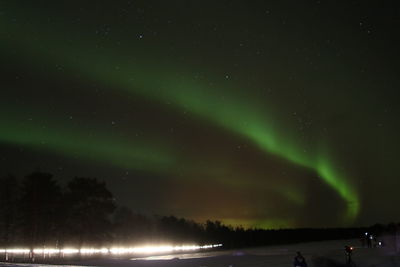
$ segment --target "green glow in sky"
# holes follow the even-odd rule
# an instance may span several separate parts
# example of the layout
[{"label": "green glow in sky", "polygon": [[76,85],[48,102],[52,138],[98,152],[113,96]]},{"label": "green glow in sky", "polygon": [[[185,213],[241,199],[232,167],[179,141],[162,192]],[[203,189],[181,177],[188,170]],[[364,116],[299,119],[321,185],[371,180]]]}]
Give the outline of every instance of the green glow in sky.
[{"label": "green glow in sky", "polygon": [[[210,85],[207,81],[192,79],[191,70],[184,70],[185,66],[157,62],[156,56],[144,59],[140,56],[122,55],[118,52],[106,48],[90,49],[90,44],[80,43],[78,39],[66,44],[57,33],[41,33],[40,38],[29,38],[29,29],[20,30],[11,28],[16,31],[14,40],[27,52],[22,57],[37,60],[46,64],[61,64],[71,73],[79,73],[86,79],[100,82],[113,90],[121,90],[165,104],[171,104],[177,109],[191,113],[239,136],[246,138],[268,154],[273,154],[295,164],[312,170],[327,184],[334,189],[347,204],[347,209],[344,216],[347,223],[355,219],[359,211],[359,197],[350,180],[343,173],[338,171],[328,155],[321,153],[303,154],[303,144],[297,140],[296,136],[285,134],[285,127],[253,96],[241,93],[230,83]],[[77,154],[81,157],[110,163],[118,166],[150,170],[156,166],[169,166],[173,160],[171,153],[166,153],[158,146],[150,146],[151,142],[137,142],[131,144],[111,138],[93,137],[82,133],[40,129],[36,127],[21,128],[11,122],[2,125],[0,136],[2,142],[44,147],[49,150],[60,152],[70,156]],[[303,200],[297,194],[286,193],[299,203]],[[238,89],[244,93],[246,88]],[[263,224],[271,226],[269,222]]]},{"label": "green glow in sky", "polygon": [[[356,191],[346,177],[338,174],[330,162],[326,159],[327,155],[315,155],[309,156],[301,152],[302,148],[284,134],[280,134],[281,130],[273,124],[273,120],[269,120],[270,116],[264,112],[262,107],[250,104],[249,99],[242,99],[234,98],[234,94],[228,94],[229,88],[224,88],[225,95],[219,92],[215,93],[207,86],[198,82],[186,81],[182,78],[174,80],[173,75],[166,75],[162,70],[156,71],[154,68],[152,74],[158,79],[148,78],[148,72],[139,73],[136,67],[130,70],[111,72],[104,65],[104,72],[97,66],[97,73],[91,72],[92,68],[87,66],[80,71],[87,73],[93,79],[104,79],[104,82],[115,84],[120,88],[136,94],[141,94],[147,97],[154,98],[165,103],[173,103],[182,109],[189,111],[195,114],[249,139],[256,143],[259,147],[267,152],[284,158],[296,164],[313,170],[348,203],[348,209],[345,216],[345,221],[351,221],[357,216],[359,209],[359,201]],[[132,81],[131,77],[136,77]]]},{"label": "green glow in sky", "polygon": [[123,168],[143,170],[155,169],[164,170],[173,162],[173,154],[165,149],[160,145],[156,146],[154,141],[146,140],[126,141],[108,136],[103,136],[99,133],[91,134],[86,132],[72,131],[60,127],[44,128],[32,122],[24,122],[20,119],[9,120],[10,118],[0,117],[1,122],[0,141],[4,143],[21,145],[41,150],[47,150],[65,155],[108,163]]}]

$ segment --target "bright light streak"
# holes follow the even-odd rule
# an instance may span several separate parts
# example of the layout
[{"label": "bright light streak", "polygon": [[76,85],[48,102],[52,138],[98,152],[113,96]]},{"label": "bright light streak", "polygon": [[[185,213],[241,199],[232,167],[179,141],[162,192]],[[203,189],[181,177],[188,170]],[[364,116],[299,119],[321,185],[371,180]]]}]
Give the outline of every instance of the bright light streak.
[{"label": "bright light streak", "polygon": [[61,253],[69,255],[67,254],[77,254],[79,253],[79,249],[67,248],[64,249],[63,250],[62,248]]},{"label": "bright light streak", "polygon": [[35,249],[32,251],[36,254],[54,254],[59,253],[62,251],[59,249]]},{"label": "bright light streak", "polygon": [[168,245],[154,246],[132,247],[124,247],[102,248],[79,248],[81,249],[71,248],[58,249],[52,248],[36,248],[32,250],[23,248],[15,249],[0,249],[0,254],[28,254],[32,252],[38,255],[54,255],[52,254],[71,255],[77,254],[86,255],[104,255],[111,254],[115,255],[140,254],[155,254],[175,252],[182,251],[192,251],[204,249],[209,249],[213,248],[222,247],[222,244],[215,244],[211,245],[202,245],[204,246],[194,245],[174,246]]},{"label": "bright light streak", "polygon": [[118,248],[111,248],[110,251],[111,254],[148,254],[163,253],[167,252],[184,251],[189,251],[214,248],[222,246],[222,244],[217,244],[213,245],[208,245],[200,246],[196,245],[176,246],[170,246],[166,245],[162,246],[152,246],[138,247],[122,248],[116,247]]},{"label": "bright light streak", "polygon": [[5,253],[20,254],[27,254],[31,251],[28,249],[2,249],[1,248],[0,253]]}]

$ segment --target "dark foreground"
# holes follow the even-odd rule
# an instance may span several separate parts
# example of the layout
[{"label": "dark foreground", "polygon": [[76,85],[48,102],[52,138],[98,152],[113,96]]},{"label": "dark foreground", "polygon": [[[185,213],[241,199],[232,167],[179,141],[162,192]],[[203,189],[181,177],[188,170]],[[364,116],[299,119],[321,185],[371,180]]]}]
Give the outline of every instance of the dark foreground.
[{"label": "dark foreground", "polygon": [[[288,267],[292,266],[293,257],[297,251],[301,251],[306,258],[308,262],[309,267],[332,267],[345,266],[345,262],[344,245],[351,245],[355,247],[353,258],[356,267],[400,267],[400,252],[396,251],[396,247],[368,248],[360,248],[357,240],[340,240],[336,241],[315,242],[292,245],[244,249],[240,250],[211,251],[198,253],[191,253],[167,255],[137,258],[109,258],[74,260],[66,260],[62,262],[52,262],[52,264],[57,264],[64,267],[71,266],[93,266],[116,267],[214,267],[236,267],[240,266],[247,267]],[[54,266],[47,264],[32,264],[0,263],[2,267],[8,266],[17,267],[35,267]]]}]

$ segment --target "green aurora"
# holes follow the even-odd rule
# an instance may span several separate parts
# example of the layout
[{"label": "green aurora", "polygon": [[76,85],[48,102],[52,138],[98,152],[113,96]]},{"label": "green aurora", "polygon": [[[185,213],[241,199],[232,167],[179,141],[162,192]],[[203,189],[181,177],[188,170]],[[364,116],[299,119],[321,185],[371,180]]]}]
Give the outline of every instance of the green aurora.
[{"label": "green aurora", "polygon": [[165,170],[173,161],[172,153],[170,152],[155,140],[137,140],[135,142],[124,140],[120,137],[104,136],[98,133],[94,134],[77,130],[72,131],[64,127],[55,126],[58,124],[53,121],[51,129],[45,127],[41,127],[32,121],[24,122],[21,115],[10,120],[10,114],[6,117],[0,117],[2,124],[0,138],[3,143],[14,144],[25,146],[40,150],[41,149],[63,154],[72,157],[78,157],[91,160],[109,163],[119,167],[142,170],[148,170],[156,166],[161,170]]},{"label": "green aurora", "polygon": [[[253,97],[245,94],[231,93],[237,92],[236,85],[227,83],[210,85],[207,81],[186,78],[193,72],[193,67],[179,66],[172,66],[164,60],[157,61],[154,54],[151,59],[138,55],[125,56],[114,50],[105,47],[92,49],[95,46],[85,39],[81,40],[76,36],[66,42],[60,34],[39,26],[25,25],[20,29],[2,19],[2,36],[11,35],[14,43],[6,43],[10,40],[2,40],[2,46],[4,50],[8,47],[18,46],[23,53],[17,56],[33,65],[40,64],[60,64],[72,75],[77,73],[88,80],[99,82],[107,87],[143,97],[164,105],[172,105],[175,109],[193,114],[215,125],[252,142],[268,154],[275,155],[297,165],[313,171],[328,185],[333,188],[347,205],[347,209],[344,213],[344,223],[349,224],[357,217],[360,207],[360,201],[357,191],[346,174],[336,169],[328,153],[317,147],[313,153],[303,154],[304,146],[296,136],[285,133],[285,128],[272,113]],[[21,126],[3,117],[0,138],[1,142],[36,147],[44,147],[48,150],[71,156],[77,156],[95,161],[99,161],[127,168],[154,171],[154,166],[160,166],[161,172],[173,168],[177,156],[170,150],[166,152],[152,141],[147,140],[131,143],[109,136],[101,137],[101,133],[91,137],[87,133],[59,128],[50,130],[38,129],[34,124]],[[288,192],[281,193],[292,202],[302,204],[301,195],[297,192]],[[269,227],[274,226],[269,222],[260,222],[260,226]],[[63,34],[67,35],[68,30],[62,29]],[[84,31],[77,36],[85,36]]]}]

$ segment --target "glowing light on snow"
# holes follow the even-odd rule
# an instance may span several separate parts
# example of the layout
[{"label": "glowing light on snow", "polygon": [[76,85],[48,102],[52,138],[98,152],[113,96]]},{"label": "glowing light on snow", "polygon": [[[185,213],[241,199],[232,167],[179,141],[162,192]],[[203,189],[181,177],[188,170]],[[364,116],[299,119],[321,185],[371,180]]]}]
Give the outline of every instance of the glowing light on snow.
[{"label": "glowing light on snow", "polygon": [[0,253],[5,253],[20,254],[27,254],[31,251],[28,249],[0,249]]},{"label": "glowing light on snow", "polygon": [[128,254],[154,254],[174,252],[181,251],[192,251],[204,249],[209,249],[213,248],[222,247],[222,244],[215,244],[211,245],[205,245],[201,246],[197,245],[172,246],[170,245],[154,246],[132,247],[124,247],[102,248],[83,248],[79,249],[73,248],[58,249],[52,248],[36,248],[32,250],[23,248],[17,249],[0,249],[0,254],[28,254],[32,252],[39,255],[55,255],[53,254],[70,255],[78,254],[85,255],[104,255],[111,254],[115,255]]},{"label": "glowing light on snow", "polygon": [[178,246],[147,246],[143,247],[121,248],[111,248],[110,251],[111,254],[143,254],[162,253],[166,252],[185,251],[190,251],[202,249],[208,249],[222,246],[222,244],[218,244],[214,245],[208,245],[200,246],[196,245]]},{"label": "glowing light on snow", "polygon": [[62,248],[61,253],[69,255],[67,254],[75,254],[79,253],[79,250],[77,249],[69,248],[65,248],[67,249],[63,249]]}]

